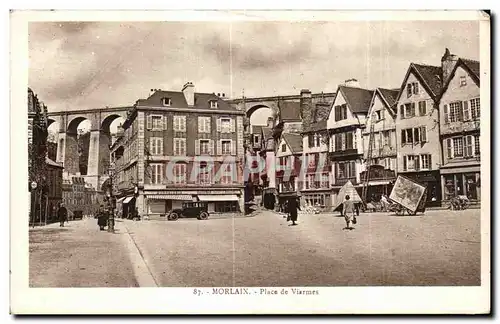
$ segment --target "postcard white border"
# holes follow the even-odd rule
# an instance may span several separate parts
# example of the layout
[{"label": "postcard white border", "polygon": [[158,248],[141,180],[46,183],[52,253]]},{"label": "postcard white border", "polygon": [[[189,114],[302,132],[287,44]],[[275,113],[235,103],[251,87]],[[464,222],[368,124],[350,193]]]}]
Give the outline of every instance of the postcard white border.
[{"label": "postcard white border", "polygon": [[[181,21],[216,20],[234,21],[293,20],[480,20],[481,50],[481,101],[485,107],[489,106],[490,90],[490,24],[488,15],[477,11],[415,11],[411,12],[367,11],[363,12],[291,11],[282,12],[274,11],[231,12],[223,11],[124,11],[120,12],[86,11],[64,11],[44,12],[22,11],[11,14],[11,117],[11,154],[10,158],[11,174],[11,224],[11,312],[18,314],[26,313],[49,314],[105,314],[109,313],[128,314],[242,314],[255,313],[278,314],[296,313],[361,314],[395,314],[412,313],[443,314],[484,313],[490,310],[490,249],[490,207],[486,198],[482,205],[481,241],[482,287],[340,287],[336,288],[318,287],[321,295],[301,297],[292,295],[275,297],[263,296],[193,296],[193,288],[77,288],[61,289],[28,287],[28,238],[27,217],[28,195],[25,181],[17,181],[27,178],[27,155],[26,90],[28,83],[27,34],[27,21],[105,20],[110,21],[138,20],[142,21],[165,20]],[[482,114],[481,127],[482,165],[481,172],[483,197],[490,197],[490,153],[489,147],[490,135],[490,111],[486,108]]]}]

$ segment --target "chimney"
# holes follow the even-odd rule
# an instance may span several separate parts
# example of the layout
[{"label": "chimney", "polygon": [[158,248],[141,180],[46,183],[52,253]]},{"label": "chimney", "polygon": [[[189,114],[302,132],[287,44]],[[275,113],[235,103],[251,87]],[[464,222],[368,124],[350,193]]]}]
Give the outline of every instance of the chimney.
[{"label": "chimney", "polygon": [[306,89],[302,89],[300,93],[300,115],[302,120],[303,128],[304,129],[308,127],[312,121],[312,115],[313,111],[312,106],[313,108],[312,101],[312,95],[310,90]]},{"label": "chimney", "polygon": [[443,77],[442,84],[444,84],[448,79],[450,75],[458,60],[458,56],[451,54],[448,48],[446,48],[443,56],[441,60],[441,62]]},{"label": "chimney", "polygon": [[183,86],[182,91],[185,97],[188,106],[194,106],[194,93],[195,89],[193,84],[192,82],[188,82]]},{"label": "chimney", "polygon": [[274,118],[272,117],[268,117],[267,122],[267,127],[273,128],[274,126]]},{"label": "chimney", "polygon": [[354,78],[350,78],[352,79],[345,80],[344,85],[345,86],[351,87],[355,87],[360,88],[360,85],[358,80]]}]

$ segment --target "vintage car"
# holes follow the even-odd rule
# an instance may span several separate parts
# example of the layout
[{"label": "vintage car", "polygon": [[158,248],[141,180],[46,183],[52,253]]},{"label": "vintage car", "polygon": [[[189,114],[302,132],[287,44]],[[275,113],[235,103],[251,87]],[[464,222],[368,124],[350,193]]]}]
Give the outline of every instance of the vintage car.
[{"label": "vintage car", "polygon": [[180,217],[186,218],[195,217],[200,220],[204,220],[208,219],[209,215],[208,210],[208,204],[205,202],[186,202],[182,204],[182,208],[173,209],[167,217],[168,220],[176,221]]}]

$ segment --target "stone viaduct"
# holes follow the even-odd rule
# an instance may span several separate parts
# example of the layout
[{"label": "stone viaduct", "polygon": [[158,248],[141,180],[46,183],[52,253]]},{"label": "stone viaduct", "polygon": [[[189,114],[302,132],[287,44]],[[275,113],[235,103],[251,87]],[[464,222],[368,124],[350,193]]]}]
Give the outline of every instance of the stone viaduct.
[{"label": "stone viaduct", "polygon": [[87,175],[82,176],[99,191],[102,184],[108,177],[108,170],[109,166],[111,137],[110,126],[113,121],[120,117],[127,118],[127,111],[133,107],[114,107],[112,108],[88,109],[84,110],[51,112],[48,113],[48,122],[50,126],[53,122],[57,122],[59,126],[57,142],[57,154],[56,161],[63,163],[64,171],[72,175],[79,173],[79,161],[77,137],[77,128],[80,123],[85,120],[89,121],[91,125],[90,130],[90,138],[88,160]]}]

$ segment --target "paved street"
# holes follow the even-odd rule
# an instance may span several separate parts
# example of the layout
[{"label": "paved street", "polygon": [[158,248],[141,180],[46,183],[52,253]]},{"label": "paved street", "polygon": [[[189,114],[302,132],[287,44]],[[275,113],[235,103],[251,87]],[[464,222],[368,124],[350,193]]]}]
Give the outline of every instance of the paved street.
[{"label": "paved street", "polygon": [[127,246],[124,242],[124,238],[127,234],[117,224],[117,232],[113,234],[99,230],[95,218],[78,221],[72,221],[63,228],[59,228],[59,223],[30,229],[29,236],[30,287],[138,287],[134,274]]},{"label": "paved street", "polygon": [[124,222],[159,286],[305,286],[402,285],[480,285],[480,210],[471,210],[452,212],[442,210],[426,211],[426,216],[401,217],[384,214],[361,214],[353,231],[341,230],[345,225],[343,218],[325,214],[317,215],[300,215],[298,226],[289,226],[281,216],[266,211],[253,217],[245,217],[199,221],[195,219],[184,219],[174,222],[158,221]]}]

